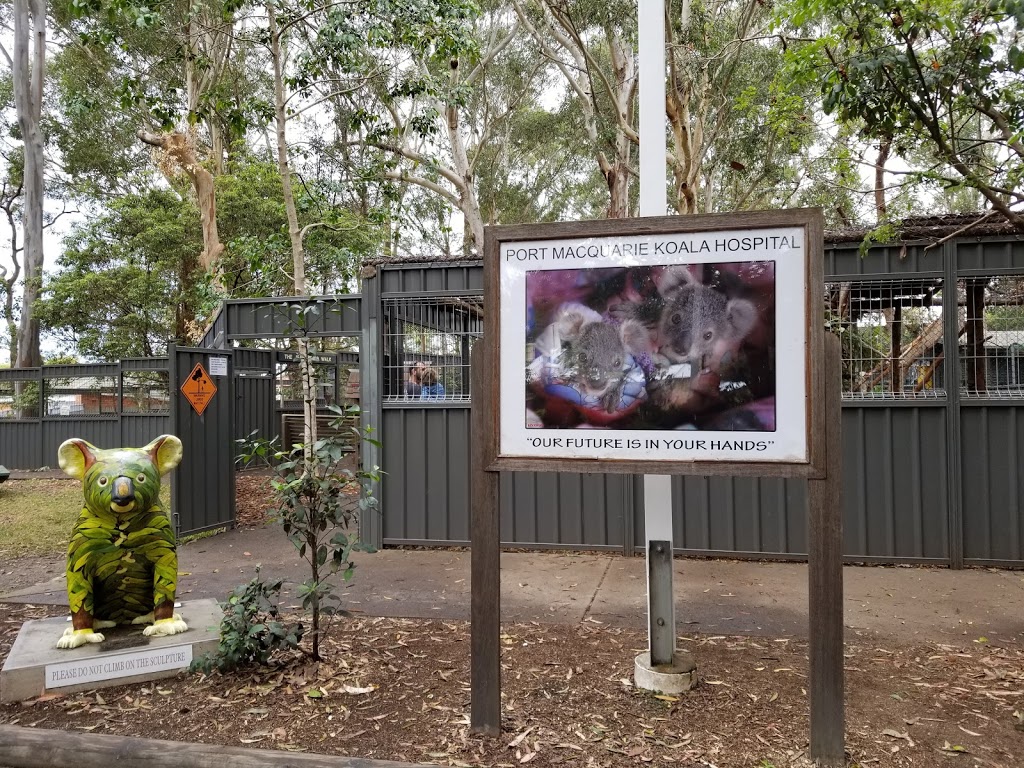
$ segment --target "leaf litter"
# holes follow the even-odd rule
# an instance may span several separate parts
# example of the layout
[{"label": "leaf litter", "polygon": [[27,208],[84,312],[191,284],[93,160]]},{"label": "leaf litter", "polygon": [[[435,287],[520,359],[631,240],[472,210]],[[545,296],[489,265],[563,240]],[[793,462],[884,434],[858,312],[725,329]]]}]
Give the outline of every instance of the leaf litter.
[{"label": "leaf litter", "polygon": [[[35,727],[467,767],[680,765],[725,768],[808,766],[807,645],[799,639],[684,635],[679,644],[695,655],[703,683],[689,693],[671,696],[646,693],[632,685],[633,657],[647,644],[644,633],[589,621],[578,625],[508,624],[502,631],[502,736],[491,738],[470,733],[469,626],[464,622],[356,617],[339,624],[324,643],[325,661],[314,665],[299,653],[281,657],[270,667],[223,675],[180,675],[146,684],[64,695],[49,694],[27,702],[0,706],[0,722]],[[1024,764],[1024,650],[1015,644],[925,645],[882,645],[877,638],[846,646],[846,742],[851,766],[934,766],[951,759],[962,765],[1015,768]],[[22,621],[61,612],[59,608],[0,604],[0,658],[5,656]]]}]

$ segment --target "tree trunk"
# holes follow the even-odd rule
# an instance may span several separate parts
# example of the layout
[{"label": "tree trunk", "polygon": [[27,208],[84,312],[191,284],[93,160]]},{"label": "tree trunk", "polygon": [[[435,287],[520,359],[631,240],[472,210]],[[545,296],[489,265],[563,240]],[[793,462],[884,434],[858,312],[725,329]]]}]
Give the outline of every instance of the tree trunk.
[{"label": "tree trunk", "polygon": [[891,146],[891,139],[885,137],[880,142],[875,167],[875,178],[874,197],[876,212],[876,222],[881,223],[885,219],[887,211],[884,177],[885,177],[885,167],[890,154]]},{"label": "tree trunk", "polygon": [[9,276],[5,267],[0,266],[0,285],[4,292],[4,300],[3,317],[9,338],[10,348],[10,367],[16,367],[18,344],[18,325],[14,312],[14,290],[21,272],[21,259],[19,255],[21,248],[18,243],[18,232],[15,211],[16,202],[23,192],[23,187],[11,188],[5,181],[0,199],[0,207],[5,213],[10,231],[10,255],[13,266],[12,272]]},{"label": "tree trunk", "polygon": [[187,135],[177,131],[164,134],[155,134],[140,130],[137,135],[140,140],[149,145],[162,149],[184,172],[189,177],[196,195],[200,211],[204,248],[200,258],[200,263],[206,272],[212,275],[216,287],[223,293],[222,277],[217,269],[216,261],[224,252],[224,245],[220,242],[216,218],[216,204],[213,174],[201,164],[195,152],[195,148]]},{"label": "tree trunk", "polygon": [[[483,218],[473,183],[473,176],[465,144],[459,131],[458,112],[456,106],[449,104],[446,108],[449,139],[452,150],[453,167],[460,179],[459,192],[460,207],[463,213],[466,233],[472,235],[472,241],[479,254],[483,254]],[[453,79],[456,71],[453,67]]]},{"label": "tree trunk", "polygon": [[44,146],[40,123],[45,69],[45,0],[14,0],[14,51],[12,72],[17,116],[24,143],[24,164],[23,255],[24,273],[21,315],[17,336],[15,368],[34,367],[41,365],[38,322],[34,313],[34,305],[41,291],[44,258],[43,247],[43,194]]},{"label": "tree trunk", "polygon": [[[295,296],[304,296],[307,292],[304,264],[303,236],[299,226],[289,163],[286,129],[287,117],[284,84],[284,63],[281,42],[281,35],[277,22],[275,8],[271,2],[266,7],[271,46],[274,86],[278,168],[281,177],[293,262],[293,288]],[[303,430],[304,456],[308,467],[312,460],[313,446],[317,439],[316,408],[316,388],[315,373],[311,359],[308,339],[303,332],[298,341],[297,349],[303,390]],[[304,323],[309,315],[302,315],[300,321]]]}]

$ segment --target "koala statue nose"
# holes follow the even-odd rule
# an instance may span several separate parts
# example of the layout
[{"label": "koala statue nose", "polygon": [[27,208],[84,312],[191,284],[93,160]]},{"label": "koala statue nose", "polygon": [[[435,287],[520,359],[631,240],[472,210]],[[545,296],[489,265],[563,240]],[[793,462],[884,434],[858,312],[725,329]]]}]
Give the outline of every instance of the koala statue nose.
[{"label": "koala statue nose", "polygon": [[134,490],[132,480],[127,477],[118,477],[114,483],[113,492],[111,498],[112,502],[119,505],[124,505],[129,503],[134,500]]}]

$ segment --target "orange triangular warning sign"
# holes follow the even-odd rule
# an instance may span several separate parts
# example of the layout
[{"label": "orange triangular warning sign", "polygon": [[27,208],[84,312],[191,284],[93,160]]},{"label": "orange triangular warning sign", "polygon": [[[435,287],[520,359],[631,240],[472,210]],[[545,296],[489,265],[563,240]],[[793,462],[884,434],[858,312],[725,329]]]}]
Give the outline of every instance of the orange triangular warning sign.
[{"label": "orange triangular warning sign", "polygon": [[188,377],[179,389],[198,414],[202,415],[213,396],[217,391],[217,387],[201,363],[197,363]]}]

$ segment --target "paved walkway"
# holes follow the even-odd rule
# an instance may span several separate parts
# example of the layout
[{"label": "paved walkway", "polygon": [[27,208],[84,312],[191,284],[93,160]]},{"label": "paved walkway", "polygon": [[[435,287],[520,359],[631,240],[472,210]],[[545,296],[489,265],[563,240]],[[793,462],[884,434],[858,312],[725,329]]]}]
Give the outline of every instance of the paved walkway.
[{"label": "paved walkway", "polygon": [[[934,568],[848,566],[844,567],[846,636],[885,636],[907,642],[925,640],[963,645],[985,636],[994,642],[1024,644],[1024,571],[977,569],[962,571]],[[618,553],[518,552],[502,554],[502,620],[560,623],[596,622],[641,629],[646,626],[645,565],[643,558],[627,558]],[[807,570],[804,564],[717,560],[676,559],[674,572],[679,633],[736,634],[802,637],[807,635]],[[371,616],[469,619],[470,553],[465,550],[389,550],[358,557],[354,579],[344,591],[346,608]],[[278,527],[257,529],[239,530],[189,543],[179,549],[180,599],[204,597],[224,598],[231,589],[251,578],[260,563],[265,576],[297,582],[304,578],[303,564]],[[50,582],[0,597],[19,602],[66,604],[62,576]]]}]

